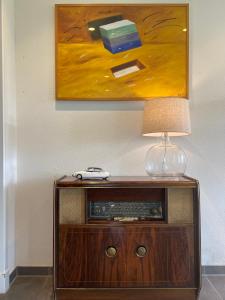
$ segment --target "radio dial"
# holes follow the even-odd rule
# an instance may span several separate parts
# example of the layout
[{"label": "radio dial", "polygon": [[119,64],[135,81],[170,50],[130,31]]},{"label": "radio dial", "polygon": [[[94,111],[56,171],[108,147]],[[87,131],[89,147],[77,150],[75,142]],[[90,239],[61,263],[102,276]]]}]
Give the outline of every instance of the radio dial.
[{"label": "radio dial", "polygon": [[163,218],[162,209],[162,202],[158,201],[159,202],[147,201],[122,201],[114,202],[104,200],[106,201],[96,201],[90,202],[89,219],[96,219],[109,220],[117,218],[121,218],[123,222],[127,218],[129,218],[125,221],[130,221],[130,218],[134,218],[132,221],[140,219],[146,219],[150,218],[161,219]]},{"label": "radio dial", "polygon": [[151,215],[156,216],[160,213],[159,212],[157,208],[153,208],[152,210],[151,208]]}]

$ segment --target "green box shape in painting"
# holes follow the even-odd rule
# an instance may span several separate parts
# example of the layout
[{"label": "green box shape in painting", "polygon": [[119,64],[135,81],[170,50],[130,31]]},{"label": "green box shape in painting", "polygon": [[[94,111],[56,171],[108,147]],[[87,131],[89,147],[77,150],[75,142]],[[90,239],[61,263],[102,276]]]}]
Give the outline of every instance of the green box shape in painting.
[{"label": "green box shape in painting", "polygon": [[109,24],[101,26],[100,27],[100,31],[102,36],[109,39],[113,38],[117,38],[122,36],[136,32],[137,32],[136,24],[128,20],[122,20],[120,21]]}]

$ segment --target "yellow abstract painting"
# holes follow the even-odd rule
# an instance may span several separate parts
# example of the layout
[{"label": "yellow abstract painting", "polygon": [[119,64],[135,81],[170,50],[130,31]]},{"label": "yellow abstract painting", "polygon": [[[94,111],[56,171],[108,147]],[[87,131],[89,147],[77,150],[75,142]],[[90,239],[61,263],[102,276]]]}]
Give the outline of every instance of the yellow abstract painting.
[{"label": "yellow abstract painting", "polygon": [[116,5],[56,5],[56,99],[63,100],[142,100],[160,97],[188,97],[188,31],[188,5],[157,4],[141,5]]}]

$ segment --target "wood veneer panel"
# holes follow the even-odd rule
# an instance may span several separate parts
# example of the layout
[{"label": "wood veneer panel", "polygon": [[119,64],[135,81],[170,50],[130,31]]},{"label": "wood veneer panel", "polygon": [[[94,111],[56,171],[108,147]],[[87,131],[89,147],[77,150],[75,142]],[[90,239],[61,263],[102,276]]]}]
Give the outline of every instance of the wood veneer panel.
[{"label": "wood veneer panel", "polygon": [[69,176],[64,176],[64,177],[56,181],[56,188],[69,187],[67,188],[74,187],[81,187],[85,188],[96,187],[128,187],[132,188],[143,187],[160,187],[164,188],[169,187],[196,187],[198,182],[194,179],[186,176],[175,178],[169,177],[165,177],[154,179],[148,176],[139,176],[135,177],[133,176],[111,177],[107,180],[79,180],[76,178]]},{"label": "wood veneer panel", "polygon": [[[66,226],[61,226],[60,231],[60,245],[59,268],[58,287],[90,287],[88,288],[97,287],[123,287],[126,274],[125,252],[126,250],[124,228],[122,227],[107,228],[99,227],[78,227],[74,228]],[[114,246],[117,250],[117,255],[113,258],[106,256],[106,249],[111,246]]]},{"label": "wood veneer panel", "polygon": [[121,300],[121,299],[126,300],[139,300],[137,299],[146,300],[197,300],[196,291],[191,289],[173,290],[165,289],[161,290],[151,289],[153,290],[145,289],[130,289],[120,290],[116,289],[104,290],[98,289],[100,290],[56,290],[56,300],[70,300],[74,299],[79,300]]},{"label": "wood veneer panel", "polygon": [[148,200],[157,201],[163,201],[165,198],[165,189],[141,188],[143,189],[137,188],[119,188],[109,189],[105,188],[100,188],[98,189],[88,189],[87,192],[87,200],[94,201],[150,201]]},{"label": "wood veneer panel", "polygon": [[[194,268],[193,251],[194,253],[193,237],[193,226],[185,226],[177,227],[156,225],[152,226],[115,226],[87,225],[83,226],[64,226],[60,225],[60,243],[59,268],[58,287],[65,288],[85,288],[136,287],[140,288],[145,287],[194,287],[195,279],[193,276]],[[112,258],[107,257],[105,251],[109,246],[113,246],[117,249],[117,253],[116,257]],[[143,258],[137,257],[136,250],[138,246],[145,246],[147,250],[147,255]]]},{"label": "wood veneer panel", "polygon": [[[195,278],[193,277],[194,267],[194,261],[193,257],[194,249],[193,237],[194,228],[191,226],[176,227],[156,226],[144,227],[139,229],[131,228],[127,229],[126,233],[127,243],[127,287],[165,287],[170,287],[174,288],[181,287],[195,287]],[[140,246],[144,246],[147,250],[147,253],[142,259],[136,255],[136,249]]]}]

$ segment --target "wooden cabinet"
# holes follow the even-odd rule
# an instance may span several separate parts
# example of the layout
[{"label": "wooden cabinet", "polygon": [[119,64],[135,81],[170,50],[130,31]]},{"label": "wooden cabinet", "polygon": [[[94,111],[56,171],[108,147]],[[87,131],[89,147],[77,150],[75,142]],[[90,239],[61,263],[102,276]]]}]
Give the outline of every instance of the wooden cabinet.
[{"label": "wooden cabinet", "polygon": [[[139,295],[140,299],[181,300],[196,300],[200,289],[200,268],[199,213],[198,184],[195,180],[185,177],[175,181],[167,179],[152,182],[150,178],[113,178],[108,181],[82,181],[67,177],[55,182],[55,220],[54,229],[55,233],[54,268],[54,286],[56,299],[110,299],[133,299],[133,295]],[[102,201],[111,203],[112,208],[109,214],[121,212],[121,207],[128,215],[134,206],[129,206],[132,200],[135,204],[135,218],[109,219],[107,214],[99,219],[91,219],[88,213],[90,206],[90,201],[96,201],[100,205]],[[149,201],[153,203],[161,203],[162,219],[143,217],[143,209],[151,209],[151,205],[145,206],[142,201]],[[142,219],[137,218],[139,212]],[[99,212],[101,205],[95,211]],[[129,293],[131,288],[134,293]],[[115,209],[116,204],[119,208]]]}]

